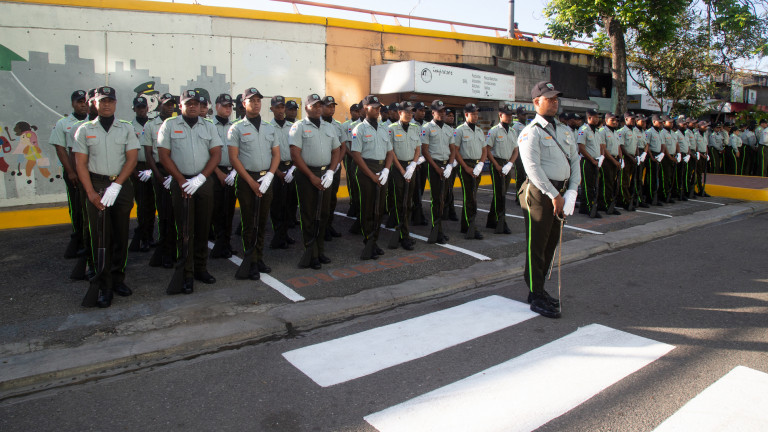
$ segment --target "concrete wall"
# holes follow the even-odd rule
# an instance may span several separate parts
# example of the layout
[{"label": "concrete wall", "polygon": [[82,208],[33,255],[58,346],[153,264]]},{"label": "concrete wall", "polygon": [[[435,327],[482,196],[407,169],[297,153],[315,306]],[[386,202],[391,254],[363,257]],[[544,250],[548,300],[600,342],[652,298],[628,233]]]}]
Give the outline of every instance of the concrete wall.
[{"label": "concrete wall", "polygon": [[[301,98],[312,92],[325,94],[325,26],[319,25],[152,12],[124,11],[28,4],[0,3],[0,131],[9,144],[1,154],[8,166],[0,175],[0,207],[67,201],[60,166],[53,149],[48,143],[51,129],[58,119],[71,111],[69,94],[75,90],[107,85],[114,87],[118,95],[117,117],[132,120],[131,100],[140,93],[145,94],[154,108],[159,93],[170,92],[177,95],[182,89],[204,88],[214,97],[223,92],[235,94],[250,86],[255,86],[267,97],[277,94]],[[36,142],[42,158],[34,160],[28,172],[26,150]],[[33,126],[31,133],[14,134],[14,128],[21,121]],[[267,104],[262,113],[269,118]]]}]

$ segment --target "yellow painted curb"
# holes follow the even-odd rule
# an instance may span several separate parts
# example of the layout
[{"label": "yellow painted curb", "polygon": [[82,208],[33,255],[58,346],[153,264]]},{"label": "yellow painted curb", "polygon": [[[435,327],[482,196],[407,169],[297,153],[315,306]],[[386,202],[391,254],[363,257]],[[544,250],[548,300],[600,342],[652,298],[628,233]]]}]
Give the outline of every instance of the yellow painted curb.
[{"label": "yellow painted curb", "polygon": [[713,196],[722,197],[753,201],[768,201],[768,189],[753,189],[707,184],[704,191]]},{"label": "yellow painted curb", "polygon": [[[19,228],[26,228],[55,225],[70,224],[69,211],[65,205],[60,207],[54,207],[23,210],[0,211],[0,230]],[[340,187],[337,196],[338,199],[349,198],[348,192],[346,187]],[[488,185],[492,183],[490,177],[486,175],[481,178],[480,185]],[[131,212],[131,218],[136,218],[136,206],[134,206]],[[454,187],[457,188],[461,187],[460,182],[457,177]],[[429,190],[429,182],[425,188]]]}]

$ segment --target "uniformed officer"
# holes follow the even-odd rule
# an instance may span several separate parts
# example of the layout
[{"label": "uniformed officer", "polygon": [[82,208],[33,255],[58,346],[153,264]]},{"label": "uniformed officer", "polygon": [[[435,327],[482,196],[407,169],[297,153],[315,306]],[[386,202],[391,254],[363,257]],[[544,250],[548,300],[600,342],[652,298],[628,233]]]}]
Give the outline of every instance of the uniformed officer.
[{"label": "uniformed officer", "polygon": [[374,259],[385,253],[377,244],[380,227],[380,219],[386,207],[387,183],[392,162],[394,158],[393,145],[389,136],[389,128],[386,124],[377,122],[381,105],[377,97],[373,95],[367,95],[363,101],[365,119],[353,129],[350,151],[356,165],[354,176],[360,190],[360,213],[359,218],[362,232],[366,246],[360,256],[362,260]]},{"label": "uniformed officer", "polygon": [[[333,127],[341,144],[340,151],[340,160],[343,160],[348,150],[348,143],[351,139],[347,137],[347,133],[340,121],[333,119],[337,104],[333,96],[325,96],[322,100],[323,108],[322,119]],[[332,226],[337,203],[337,196],[341,178],[341,162],[332,168],[335,170],[334,178],[330,192],[331,194],[328,224],[326,228],[325,241],[331,241],[332,237],[341,237],[341,233]]]},{"label": "uniformed officer", "polygon": [[701,121],[697,123],[698,128],[695,132],[696,147],[697,151],[696,155],[696,177],[695,182],[697,190],[696,191],[696,195],[704,197],[710,196],[705,192],[706,180],[707,160],[709,157],[707,153],[707,140],[706,136],[709,125],[709,122]]},{"label": "uniformed officer", "polygon": [[[297,217],[298,207],[298,195],[295,193],[289,193],[287,200],[287,209],[288,213],[287,228],[294,228],[298,223]],[[292,125],[296,123],[298,114],[298,105],[296,101],[292,100],[286,101],[285,118]],[[294,188],[296,185],[294,182]]]},{"label": "uniformed officer", "polygon": [[637,196],[637,200],[639,207],[646,208],[650,206],[643,191],[645,187],[643,173],[643,168],[646,164],[647,160],[651,154],[650,148],[646,138],[645,132],[648,128],[648,118],[642,115],[638,115],[635,121],[636,125],[633,129],[635,136],[637,147],[637,153],[638,155],[636,159],[638,163],[637,181],[632,183],[635,184]]},{"label": "uniformed officer", "polygon": [[[520,199],[519,195],[523,183],[527,177],[521,160],[519,156],[515,163],[515,171],[516,193],[515,203],[519,206],[520,204]],[[521,106],[516,109],[516,118],[512,126],[515,132],[518,137],[528,122],[528,114],[522,106]]]},{"label": "uniformed officer", "polygon": [[292,123],[285,118],[286,101],[283,95],[277,95],[272,97],[270,102],[273,119],[270,123],[275,131],[275,140],[279,143],[280,163],[275,173],[277,178],[272,184],[272,201],[270,214],[273,227],[274,235],[269,248],[278,249],[286,249],[296,241],[287,234],[289,216],[288,207],[289,197],[295,198],[295,187],[293,182],[296,169],[291,160],[290,147],[288,143],[288,136]]},{"label": "uniformed officer", "polygon": [[479,119],[479,107],[473,103],[467,103],[464,108],[466,121],[456,129],[455,140],[457,149],[456,158],[459,164],[458,170],[463,194],[463,202],[461,218],[461,232],[466,234],[466,238],[483,239],[483,235],[475,227],[473,232],[468,231],[469,227],[475,222],[477,211],[477,204],[476,195],[487,156],[487,148],[485,144],[485,134],[482,129],[477,123]]},{"label": "uniformed officer", "polygon": [[[596,142],[595,137],[600,119],[599,114],[595,111],[590,109],[586,111],[587,124],[582,125],[577,134],[577,145],[582,158],[580,163],[581,167],[581,171],[582,191],[583,195],[580,199],[580,208],[579,212],[583,214],[592,214],[592,206],[598,206],[598,191],[595,185],[598,177],[598,172],[604,158],[602,147]],[[595,218],[601,218],[600,214],[594,211]]]},{"label": "uniformed officer", "polygon": [[675,123],[673,137],[677,145],[678,152],[675,156],[677,162],[675,174],[675,185],[673,189],[678,200],[683,201],[687,201],[688,173],[688,169],[687,165],[690,160],[689,153],[690,141],[684,132],[687,130],[685,117],[680,116]]},{"label": "uniformed officer", "polygon": [[666,153],[662,149],[662,142],[661,137],[662,123],[661,118],[658,114],[654,114],[651,118],[651,127],[645,130],[644,134],[650,153],[646,160],[646,173],[644,181],[644,195],[647,202],[653,203],[653,197],[657,195],[657,200],[656,205],[663,206],[662,201],[664,200],[660,197],[662,186],[661,176],[663,175],[660,161],[664,158]]},{"label": "uniformed officer", "polygon": [[288,100],[285,105],[286,105],[285,112],[285,116],[286,120],[292,123],[296,123],[296,121],[298,114],[298,104],[293,100]]},{"label": "uniformed officer", "polygon": [[241,97],[243,95],[239,94],[238,94],[234,102],[235,116],[237,120],[242,119],[245,115],[245,109],[243,105]]},{"label": "uniformed officer", "polygon": [[741,164],[743,143],[740,135],[742,132],[740,128],[736,126],[733,126],[730,132],[730,138],[728,142],[729,146],[726,148],[724,160],[725,170],[726,174],[736,175],[740,174],[739,169]]},{"label": "uniformed officer", "polygon": [[540,82],[533,87],[531,94],[537,115],[530,124],[525,127],[518,138],[519,151],[528,177],[522,186],[521,206],[526,226],[526,260],[524,276],[529,289],[528,299],[532,311],[550,318],[558,318],[562,315],[559,310],[559,300],[549,295],[544,289],[545,278],[559,240],[562,225],[558,219],[572,214],[580,178],[577,148],[566,143],[566,137],[555,128],[555,119],[561,94],[550,82]]},{"label": "uniformed officer", "polygon": [[757,159],[758,169],[758,175],[764,177],[768,176],[768,119],[764,118],[759,121],[760,129],[758,135],[758,149],[759,154]]},{"label": "uniformed officer", "polygon": [[427,177],[429,181],[431,190],[431,199],[430,210],[431,216],[430,223],[431,229],[438,229],[437,243],[444,244],[450,239],[444,233],[442,225],[442,216],[440,212],[447,202],[448,198],[448,192],[452,185],[448,183],[453,168],[454,156],[450,146],[455,142],[452,128],[445,123],[446,117],[446,108],[443,100],[434,100],[431,105],[433,119],[424,125],[421,132],[422,140],[422,154],[429,165]]},{"label": "uniformed officer", "polygon": [[[152,173],[147,164],[145,152],[140,147],[136,168],[130,178],[133,185],[137,211],[137,220],[138,224],[134,232],[133,239],[129,246],[129,251],[136,251],[147,252],[154,241],[155,212],[156,212],[154,196],[151,180]],[[135,117],[132,123],[137,138],[141,138],[144,128],[148,121],[148,100],[143,96],[139,96],[133,99],[133,109]]]},{"label": "uniformed officer", "polygon": [[389,126],[389,135],[394,153],[392,176],[390,181],[388,194],[393,204],[392,215],[398,228],[396,234],[399,238],[399,243],[405,250],[412,250],[414,244],[409,231],[409,219],[411,212],[412,197],[414,193],[416,184],[413,179],[418,167],[418,161],[421,154],[421,127],[416,123],[412,122],[414,103],[405,100],[398,105],[398,111],[400,115],[399,121]]},{"label": "uniformed officer", "polygon": [[635,132],[635,117],[633,113],[628,112],[624,114],[624,126],[615,133],[616,139],[620,146],[622,151],[624,168],[622,168],[619,174],[619,198],[618,202],[626,209],[630,211],[634,211],[634,206],[632,200],[632,196],[635,185],[635,178],[638,171],[639,160],[637,156],[638,150],[638,136]]},{"label": "uniformed officer", "polygon": [[[183,218],[187,218],[189,229],[189,242],[191,251],[186,251],[185,276],[182,293],[189,294],[193,292],[193,278],[208,284],[215,283],[216,279],[207,271],[208,246],[207,244],[213,207],[213,182],[208,179],[220,162],[222,143],[215,126],[199,116],[200,98],[194,90],[185,90],[181,96],[181,115],[166,120],[160,128],[158,135],[158,151],[161,164],[172,176],[170,187],[177,229],[177,248],[181,257]],[[188,199],[188,213],[184,214],[184,199]]]},{"label": "uniformed officer", "polygon": [[685,129],[684,133],[688,143],[688,152],[689,158],[686,160],[683,156],[683,163],[685,163],[685,195],[689,198],[695,198],[696,177],[698,160],[697,141],[697,121],[692,118],[687,118],[685,121]]},{"label": "uniformed officer", "polygon": [[[428,221],[424,214],[422,203],[423,194],[425,189],[428,173],[428,168],[429,164],[425,163],[425,159],[421,157],[417,165],[412,181],[415,185],[412,201],[412,211],[411,220],[414,225],[428,225]],[[413,122],[419,125],[421,129],[425,123],[426,105],[422,102],[416,102],[414,106]]]},{"label": "uniformed officer", "polygon": [[[348,190],[349,200],[349,208],[347,214],[348,217],[356,218],[359,213],[358,205],[359,201],[357,186],[353,179],[352,173],[354,169],[354,162],[347,146],[347,150],[342,160],[344,166],[346,178],[346,185]],[[361,106],[357,103],[351,105],[349,109],[350,118],[342,124],[342,128],[346,133],[348,140],[351,140],[352,129],[357,123],[360,118]]]},{"label": "uniformed officer", "polygon": [[511,103],[504,103],[499,109],[499,123],[491,128],[487,135],[485,143],[491,164],[490,169],[492,182],[493,196],[485,228],[495,229],[496,233],[512,234],[506,222],[506,198],[509,185],[513,175],[512,170],[519,158],[517,145],[518,133],[511,125],[515,111]]},{"label": "uniformed officer", "polygon": [[382,105],[380,108],[380,116],[381,118],[379,122],[381,124],[386,128],[391,124],[391,122],[389,118],[389,106],[387,105]]},{"label": "uniformed officer", "polygon": [[750,120],[746,128],[742,128],[741,138],[743,143],[742,149],[743,153],[740,170],[740,174],[749,176],[754,175],[754,169],[757,150],[757,137],[755,133],[756,124],[754,120]]},{"label": "uniformed officer", "polygon": [[209,107],[211,99],[207,90],[200,88],[195,89],[197,95],[200,102],[199,114],[203,119],[207,119],[209,114]]},{"label": "uniformed officer", "polygon": [[660,195],[665,203],[674,203],[673,194],[674,196],[676,181],[676,172],[675,165],[677,162],[678,145],[677,141],[673,135],[674,120],[666,116],[662,116],[663,126],[659,134],[662,142],[662,151],[665,155],[661,162],[661,188]]},{"label": "uniformed officer", "polygon": [[158,218],[158,250],[153,257],[157,256],[158,260],[150,259],[149,265],[155,267],[162,266],[166,268],[172,268],[175,260],[177,251],[176,244],[176,226],[174,222],[172,202],[170,191],[171,176],[160,163],[157,144],[158,132],[164,121],[172,116],[176,106],[174,96],[169,93],[165,93],[160,96],[159,115],[146,123],[140,140],[148,169],[152,172],[152,182]]},{"label": "uniformed officer", "polygon": [[82,209],[80,205],[78,193],[79,185],[78,176],[75,169],[74,156],[68,151],[67,142],[67,134],[74,134],[73,126],[87,118],[88,112],[88,105],[86,101],[86,92],[82,90],[76,90],[71,95],[72,113],[58,120],[54,127],[49,139],[49,144],[53,146],[64,171],[64,179],[68,201],[68,207],[72,229],[69,242],[64,254],[64,258],[74,258],[80,253],[85,253],[84,247],[83,228],[84,221]]},{"label": "uniformed officer", "polygon": [[601,127],[595,135],[595,141],[601,146],[602,152],[606,159],[606,163],[604,163],[600,169],[601,181],[602,184],[598,194],[599,198],[598,205],[599,210],[604,210],[607,214],[620,215],[620,212],[614,208],[611,210],[611,203],[615,203],[616,197],[616,189],[619,172],[622,166],[621,161],[623,157],[622,149],[615,137],[615,132],[618,125],[618,119],[616,115],[608,112],[605,116],[605,125]]},{"label": "uniformed officer", "polygon": [[233,123],[229,120],[233,110],[233,100],[230,94],[223,93],[216,97],[215,106],[216,113],[213,122],[223,145],[220,164],[214,169],[215,178],[212,179],[213,199],[214,212],[212,218],[212,227],[215,240],[210,254],[210,258],[230,258],[233,254],[231,239],[235,206],[237,200],[234,188],[236,172],[233,168],[229,158],[227,134]]},{"label": "uniformed officer", "polygon": [[[90,227],[94,240],[103,234],[105,251],[103,275],[99,275],[101,284],[97,304],[101,308],[110,307],[114,292],[121,296],[131,296],[132,290],[124,284],[128,242],[128,234],[130,213],[133,206],[133,189],[129,177],[135,168],[138,155],[139,143],[131,123],[115,119],[116,93],[112,87],[101,87],[96,90],[94,98],[98,114],[97,119],[82,124],[76,132],[74,147],[78,177],[88,199],[87,210]],[[99,211],[103,211],[104,222],[103,227],[98,227]],[[105,232],[99,232],[98,228],[103,228]],[[93,256],[94,262],[98,262],[97,257]]]},{"label": "uniformed officer", "polygon": [[[451,175],[445,181],[447,188],[447,198],[444,205],[445,209],[444,210],[443,218],[453,221],[458,221],[458,216],[457,216],[454,204],[454,187],[457,174],[458,161],[456,159],[456,155],[458,147],[455,144],[450,147],[453,159]],[[454,142],[455,140],[455,109],[446,106],[445,117],[445,124],[449,126],[454,136]]]},{"label": "uniformed officer", "polygon": [[[291,147],[291,157],[296,168],[295,178],[301,221],[302,235],[305,249],[311,249],[311,259],[308,267],[319,270],[322,264],[327,264],[332,261],[324,253],[325,230],[328,222],[330,203],[330,189],[333,180],[334,168],[340,161],[340,143],[336,132],[330,124],[322,121],[322,101],[318,94],[311,94],[304,100],[307,117],[293,124],[289,133],[289,143]],[[319,208],[319,227],[314,219]]]},{"label": "uniformed officer", "polygon": [[243,250],[248,251],[254,243],[255,235],[255,248],[252,254],[249,276],[250,280],[260,280],[260,273],[270,273],[272,269],[263,262],[264,235],[272,201],[273,190],[270,186],[280,163],[280,145],[273,126],[262,120],[260,113],[263,95],[255,88],[248,88],[241,94],[246,111],[245,118],[238,121],[230,128],[228,134],[229,158],[237,174],[235,185],[237,197],[240,202]]}]

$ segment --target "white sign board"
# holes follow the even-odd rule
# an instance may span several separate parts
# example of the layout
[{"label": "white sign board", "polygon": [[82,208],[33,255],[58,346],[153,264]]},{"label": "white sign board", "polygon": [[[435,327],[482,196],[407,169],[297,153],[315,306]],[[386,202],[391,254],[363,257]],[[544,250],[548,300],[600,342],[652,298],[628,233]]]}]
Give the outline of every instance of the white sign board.
[{"label": "white sign board", "polygon": [[413,92],[483,99],[508,101],[515,99],[515,76],[415,61],[408,61],[390,64],[371,66],[371,92],[375,94],[386,94],[408,92]]}]

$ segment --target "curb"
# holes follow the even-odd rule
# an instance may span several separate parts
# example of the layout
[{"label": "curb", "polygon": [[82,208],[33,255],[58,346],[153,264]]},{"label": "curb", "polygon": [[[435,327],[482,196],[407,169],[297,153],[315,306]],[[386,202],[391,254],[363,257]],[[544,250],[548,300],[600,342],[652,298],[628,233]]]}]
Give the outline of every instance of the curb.
[{"label": "curb", "polygon": [[[91,381],[141,369],[237,348],[273,339],[291,337],[298,331],[306,331],[325,326],[360,315],[376,313],[402,305],[441,297],[522,276],[525,256],[521,254],[510,258],[475,263],[468,268],[444,271],[422,279],[363,291],[346,297],[321,299],[294,304],[280,304],[265,311],[258,309],[198,324],[178,326],[118,337],[106,341],[69,348],[54,348],[3,358],[0,373],[0,401],[58,387]],[[656,221],[603,235],[571,240],[563,244],[562,264],[567,264],[603,253],[654,240],[699,227],[740,217],[768,212],[768,202],[750,202],[729,205],[684,216]]]}]

